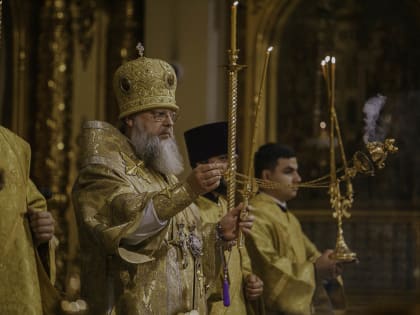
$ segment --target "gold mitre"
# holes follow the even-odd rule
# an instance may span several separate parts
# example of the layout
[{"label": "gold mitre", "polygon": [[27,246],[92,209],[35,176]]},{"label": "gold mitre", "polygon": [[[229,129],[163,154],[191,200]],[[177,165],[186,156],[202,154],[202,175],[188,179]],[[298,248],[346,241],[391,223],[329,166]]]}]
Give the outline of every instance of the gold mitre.
[{"label": "gold mitre", "polygon": [[159,108],[164,108],[176,111],[180,108],[176,105],[175,94],[177,83],[176,75],[172,66],[163,60],[147,58],[143,56],[143,47],[140,43],[136,46],[139,51],[140,57],[122,65],[116,70],[113,80],[113,85],[120,112],[119,117],[120,119],[134,113]]}]

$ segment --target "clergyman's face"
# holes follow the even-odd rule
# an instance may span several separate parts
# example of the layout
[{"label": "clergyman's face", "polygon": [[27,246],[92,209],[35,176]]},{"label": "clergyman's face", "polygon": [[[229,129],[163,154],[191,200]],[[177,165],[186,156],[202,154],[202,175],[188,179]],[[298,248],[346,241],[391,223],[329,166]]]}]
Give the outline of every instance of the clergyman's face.
[{"label": "clergyman's face", "polygon": [[176,113],[173,111],[165,109],[155,109],[157,110],[152,110],[141,112],[133,117],[134,121],[141,120],[144,129],[148,134],[152,135],[157,136],[162,140],[173,138],[173,129]]},{"label": "clergyman's face", "polygon": [[296,157],[290,158],[280,158],[277,160],[277,164],[274,170],[263,170],[262,177],[267,180],[273,181],[282,185],[274,190],[267,190],[266,192],[270,194],[279,200],[284,202],[293,199],[297,194],[298,188],[299,187],[295,186],[301,182],[301,178],[298,172],[298,163]]},{"label": "clergyman's face", "polygon": [[208,163],[214,163],[223,164],[223,165],[226,169],[228,165],[228,156],[226,155],[220,155],[218,156],[212,157],[208,159]]},{"label": "clergyman's face", "polygon": [[183,169],[183,162],[173,135],[173,126],[175,118],[175,112],[168,110],[163,109],[159,110],[152,110],[138,113],[125,119],[127,127],[127,136],[131,141],[135,149],[137,156],[144,161],[146,165],[163,174],[179,174]]}]

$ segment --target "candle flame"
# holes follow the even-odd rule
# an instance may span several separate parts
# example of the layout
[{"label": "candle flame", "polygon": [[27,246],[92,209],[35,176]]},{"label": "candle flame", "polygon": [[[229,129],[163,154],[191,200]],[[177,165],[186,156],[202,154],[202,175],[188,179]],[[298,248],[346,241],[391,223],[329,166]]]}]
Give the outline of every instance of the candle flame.
[{"label": "candle flame", "polygon": [[237,6],[239,3],[239,1],[235,1],[233,4],[233,6]]},{"label": "candle flame", "polygon": [[326,62],[328,63],[330,60],[331,59],[330,56],[326,56],[325,59]]},{"label": "candle flame", "polygon": [[324,67],[326,63],[325,60],[322,60],[321,62],[321,66]]},{"label": "candle flame", "polygon": [[331,63],[335,64],[336,60],[335,57],[332,57],[331,59]]},{"label": "candle flame", "polygon": [[267,52],[271,52],[273,50],[273,46],[269,46],[271,47],[268,47]]}]

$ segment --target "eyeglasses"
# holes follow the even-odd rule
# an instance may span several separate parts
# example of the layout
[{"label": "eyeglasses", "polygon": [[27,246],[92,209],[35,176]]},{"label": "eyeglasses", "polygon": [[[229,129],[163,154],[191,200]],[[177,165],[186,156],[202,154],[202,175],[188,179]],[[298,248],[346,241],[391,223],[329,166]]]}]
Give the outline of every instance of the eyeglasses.
[{"label": "eyeglasses", "polygon": [[150,111],[150,113],[152,116],[155,122],[162,122],[169,118],[173,121],[171,122],[176,122],[178,118],[178,116],[176,112],[168,110],[154,110]]}]

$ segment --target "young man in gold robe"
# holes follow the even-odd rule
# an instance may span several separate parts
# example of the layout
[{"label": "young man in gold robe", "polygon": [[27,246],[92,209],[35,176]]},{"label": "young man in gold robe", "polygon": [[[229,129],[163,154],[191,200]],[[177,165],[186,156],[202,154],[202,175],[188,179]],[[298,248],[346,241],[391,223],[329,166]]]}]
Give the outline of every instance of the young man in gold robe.
[{"label": "young man in gold robe", "polygon": [[53,237],[54,229],[54,221],[50,213],[46,211],[46,201],[29,178],[31,153],[29,145],[22,139],[4,127],[0,126],[0,208],[2,216],[0,224],[0,315],[43,315],[43,301],[41,297],[41,288],[40,279],[45,280],[47,277],[37,253],[38,246],[48,246],[48,241]]},{"label": "young man in gold robe", "polygon": [[[249,202],[254,209],[255,221],[252,233],[246,239],[247,249],[252,260],[255,273],[261,277],[264,282],[264,298],[267,314],[298,315],[323,314],[333,314],[332,300],[340,307],[344,307],[344,296],[337,278],[342,273],[342,266],[329,257],[333,250],[327,250],[321,254],[303,232],[298,220],[287,208],[286,202],[296,197],[298,189],[296,185],[302,181],[298,171],[298,164],[295,154],[290,148],[274,143],[269,143],[261,147],[255,154],[255,177],[277,183],[278,187],[274,189],[260,189],[259,193]],[[330,299],[325,289],[327,286],[334,294],[335,299]]]},{"label": "young man in gold robe", "polygon": [[[210,315],[222,315],[251,314],[254,310],[255,304],[251,306],[248,302],[254,301],[263,293],[263,283],[256,275],[252,274],[250,262],[247,252],[245,248],[240,249],[236,246],[232,246],[227,250],[219,253],[225,262],[227,275],[222,272],[219,277],[209,289],[208,306]],[[190,164],[192,168],[202,165],[214,163],[219,163],[224,164],[227,168],[228,134],[228,127],[226,122],[217,122],[199,126],[185,132],[184,136],[189,158]],[[227,212],[226,187],[223,181],[218,188],[199,197],[195,202],[198,205],[203,222],[212,223],[217,223]],[[230,306],[226,307],[222,299],[223,289],[223,282],[225,276],[228,276],[229,284]]]},{"label": "young man in gold robe", "polygon": [[[215,271],[216,233],[228,240],[236,239],[239,207],[220,219],[221,229],[216,229],[216,224],[202,226],[198,210],[193,203],[199,195],[213,190],[219,185],[224,169],[222,164],[214,163],[196,167],[184,182],[179,182],[175,175],[182,171],[182,163],[173,134],[173,127],[177,117],[178,107],[175,101],[177,79],[173,68],[165,61],[147,58],[140,53],[140,57],[121,66],[114,75],[114,88],[120,111],[119,117],[123,125],[120,131],[107,123],[98,121],[87,122],[84,126],[80,174],[73,189],[73,199],[79,227],[82,267],[82,297],[86,299],[91,314],[141,315],[154,314],[176,315],[181,314],[206,314],[205,284],[211,277],[211,271],[203,269],[203,261]],[[252,220],[239,222],[239,226],[246,233],[252,225]]]}]

